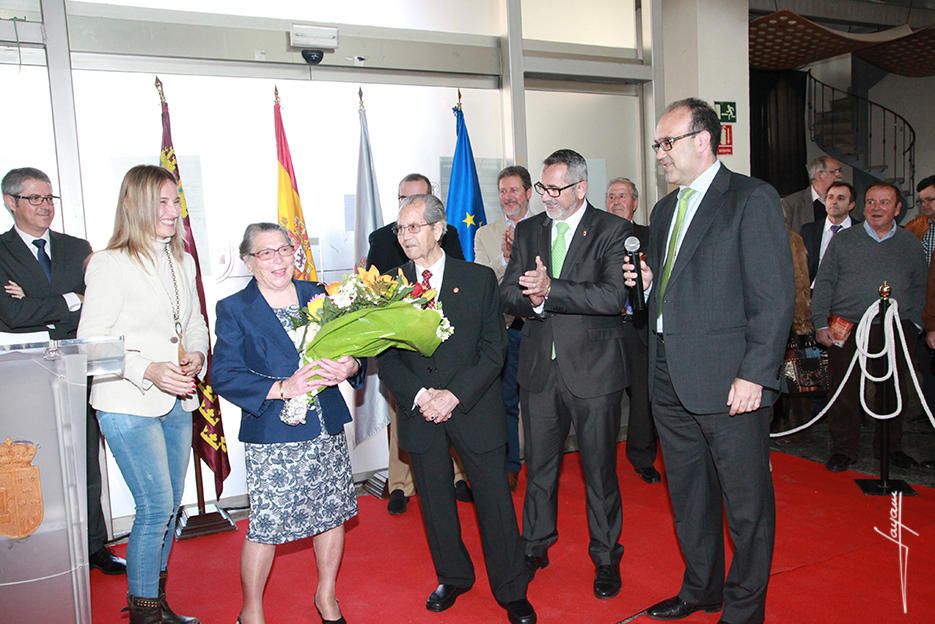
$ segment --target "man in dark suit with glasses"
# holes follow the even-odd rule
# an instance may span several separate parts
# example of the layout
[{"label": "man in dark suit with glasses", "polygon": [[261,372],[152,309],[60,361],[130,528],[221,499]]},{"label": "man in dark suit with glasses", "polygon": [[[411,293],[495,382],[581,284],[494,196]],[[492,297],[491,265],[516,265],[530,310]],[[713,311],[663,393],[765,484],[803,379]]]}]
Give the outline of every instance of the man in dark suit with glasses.
[{"label": "man in dark suit with glasses", "polygon": [[[669,105],[657,124],[653,149],[669,183],[679,187],[658,202],[652,213],[649,250],[641,277],[648,296],[650,330],[649,383],[652,411],[663,453],[677,536],[686,567],[679,593],[648,608],[649,617],[666,620],[683,618],[698,610],[722,612],[720,622],[763,623],[775,530],[775,506],[769,461],[769,409],[779,395],[781,366],[794,306],[792,262],[778,195],[769,184],[730,171],[716,159],[722,129],[716,113],[706,102],[691,97]],[[733,559],[725,582],[724,508],[734,548]],[[624,265],[628,285],[636,278],[632,265]]]},{"label": "man in dark suit with glasses", "polygon": [[[85,289],[84,278],[84,262],[92,251],[88,241],[50,230],[58,197],[53,195],[50,179],[44,172],[32,167],[10,170],[1,181],[4,204],[14,219],[14,227],[0,236],[0,284],[4,285],[0,298],[0,333],[6,343],[75,338]],[[87,425],[87,475],[89,564],[107,574],[126,574],[126,561],[114,555],[104,546],[107,535],[101,504],[101,477],[99,465],[100,432],[94,411],[88,406]]]},{"label": "man in dark suit with glasses", "polygon": [[627,298],[621,270],[626,254],[623,242],[632,231],[632,223],[594,207],[587,201],[588,176],[586,160],[574,150],[561,149],[544,160],[540,181],[533,186],[545,206],[545,212],[517,224],[510,260],[500,286],[506,312],[525,319],[519,362],[519,377],[528,479],[523,512],[523,532],[527,565],[533,573],[549,564],[548,549],[559,538],[556,525],[558,480],[564,442],[573,423],[586,483],[590,557],[595,566],[594,593],[597,598],[612,598],[622,589],[619,569],[624,547],[619,542],[622,524],[622,506],[616,468],[616,448],[622,393],[628,384],[622,314]]}]

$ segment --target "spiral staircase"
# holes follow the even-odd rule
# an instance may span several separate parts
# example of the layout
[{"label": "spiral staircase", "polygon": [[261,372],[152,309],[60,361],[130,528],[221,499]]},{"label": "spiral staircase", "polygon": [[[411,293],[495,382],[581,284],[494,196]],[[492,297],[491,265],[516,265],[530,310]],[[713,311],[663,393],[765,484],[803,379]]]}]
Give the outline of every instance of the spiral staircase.
[{"label": "spiral staircase", "polygon": [[825,152],[853,169],[853,181],[859,199],[863,196],[863,191],[875,181],[882,180],[893,184],[901,191],[903,206],[901,216],[914,207],[915,197],[915,131],[905,118],[890,109],[864,98],[829,85],[808,74],[807,110],[808,127],[812,141]]}]

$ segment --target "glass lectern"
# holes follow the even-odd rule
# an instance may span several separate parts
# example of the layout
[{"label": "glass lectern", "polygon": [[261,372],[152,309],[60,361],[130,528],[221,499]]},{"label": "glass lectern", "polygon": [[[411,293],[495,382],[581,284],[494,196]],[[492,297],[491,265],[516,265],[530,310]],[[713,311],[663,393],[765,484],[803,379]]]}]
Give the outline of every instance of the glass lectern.
[{"label": "glass lectern", "polygon": [[87,538],[86,459],[86,408],[88,375],[122,372],[124,349],[123,338],[102,338],[0,346],[0,603],[4,622],[91,623]]}]

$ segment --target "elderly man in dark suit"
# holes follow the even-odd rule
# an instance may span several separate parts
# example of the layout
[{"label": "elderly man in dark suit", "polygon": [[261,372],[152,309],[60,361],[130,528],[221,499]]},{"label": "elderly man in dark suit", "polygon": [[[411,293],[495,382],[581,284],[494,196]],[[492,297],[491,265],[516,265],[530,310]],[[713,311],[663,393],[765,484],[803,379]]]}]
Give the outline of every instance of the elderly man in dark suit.
[{"label": "elderly man in dark suit", "polygon": [[[14,218],[14,227],[0,236],[0,282],[5,290],[0,295],[0,333],[7,342],[75,338],[85,289],[84,278],[84,261],[92,253],[88,241],[49,230],[55,215],[55,197],[47,174],[33,167],[10,170],[1,181],[4,204]],[[87,420],[87,488],[89,564],[107,574],[126,574],[125,560],[112,554],[105,546],[107,533],[101,505],[101,477],[99,465],[100,432],[94,412],[89,406]]]},{"label": "elderly man in dark suit", "polygon": [[426,601],[427,610],[438,612],[451,608],[457,597],[471,588],[475,579],[473,565],[461,538],[449,445],[458,451],[471,480],[489,581],[495,598],[505,608],[510,624],[534,624],[537,615],[525,596],[530,575],[524,565],[523,553],[505,469],[506,422],[499,378],[503,363],[506,339],[496,277],[490,268],[446,256],[439,242],[445,231],[445,212],[441,201],[429,194],[411,196],[402,202],[396,226],[400,243],[410,261],[401,267],[407,278],[437,292],[439,302],[455,331],[429,358],[415,352],[391,349],[380,356],[379,376],[396,398],[400,447],[409,452],[429,544],[439,584]]},{"label": "elderly man in dark suit", "polygon": [[786,225],[795,232],[799,232],[803,224],[815,221],[822,221],[826,215],[825,204],[825,195],[831,183],[842,179],[842,164],[830,156],[822,155],[810,161],[806,167],[808,173],[810,185],[806,188],[786,196],[781,201]]},{"label": "elderly man in dark suit", "polygon": [[[650,324],[656,335],[650,342],[650,389],[652,409],[663,452],[676,531],[686,567],[679,594],[649,607],[648,616],[658,619],[678,619],[700,609],[711,612],[722,609],[721,622],[756,624],[765,620],[765,603],[775,532],[775,504],[769,464],[769,407],[779,395],[782,358],[793,315],[794,295],[791,254],[777,194],[769,184],[729,171],[716,157],[721,131],[717,113],[705,102],[692,98],[672,103],[657,123],[653,148],[668,182],[680,187],[659,201],[653,211],[649,252],[642,276],[648,295]],[[725,583],[723,507],[734,547],[734,557]],[[637,276],[625,265],[628,284]]]},{"label": "elderly man in dark suit", "polygon": [[[653,465],[657,454],[657,440],[651,414],[648,390],[648,314],[645,308],[637,312],[629,295],[623,317],[626,331],[624,336],[630,385],[626,391],[629,398],[629,408],[626,444],[626,456],[642,480],[649,484],[658,483],[662,477]],[[639,195],[635,183],[627,178],[621,177],[612,180],[608,185],[605,198],[607,211],[633,223],[633,233],[640,242],[640,253],[646,253],[649,238],[649,227],[634,223],[634,215],[639,203]]]},{"label": "elderly man in dark suit", "polygon": [[519,377],[528,479],[523,512],[523,532],[528,567],[534,572],[549,565],[548,549],[557,539],[557,491],[563,444],[573,423],[586,484],[590,557],[596,568],[593,590],[597,598],[611,598],[620,592],[622,506],[616,468],[616,440],[619,429],[622,392],[628,386],[622,314],[627,294],[621,270],[625,255],[624,240],[632,231],[631,223],[593,207],[587,200],[588,176],[586,160],[572,149],[561,149],[544,160],[540,181],[533,186],[545,205],[545,211],[517,225],[511,256],[501,286],[506,312],[526,319],[520,352]]},{"label": "elderly man in dark suit", "polygon": [[[395,412],[391,412],[391,419],[389,429],[389,450],[387,487],[389,494],[387,509],[391,515],[405,514],[409,499],[415,492],[415,486],[409,464],[399,455],[398,434],[398,425]],[[368,267],[375,265],[380,272],[385,273],[408,262],[394,229],[397,223],[393,222],[376,230],[369,235],[369,248],[366,263]],[[412,173],[405,176],[398,185],[398,199],[400,204],[410,196],[421,194],[432,194],[432,185],[427,177],[419,173]],[[446,233],[442,237],[441,245],[447,256],[463,260],[463,255],[457,232],[453,226],[447,225]],[[472,502],[472,495],[458,460],[453,458],[457,499],[466,502]]]}]

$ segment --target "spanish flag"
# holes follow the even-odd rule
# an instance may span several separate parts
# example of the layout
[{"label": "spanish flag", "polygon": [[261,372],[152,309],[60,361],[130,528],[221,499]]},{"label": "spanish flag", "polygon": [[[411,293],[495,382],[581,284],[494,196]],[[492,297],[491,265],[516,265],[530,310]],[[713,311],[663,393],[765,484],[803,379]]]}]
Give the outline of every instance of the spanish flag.
[{"label": "spanish flag", "polygon": [[[223,482],[230,472],[230,465],[221,416],[221,408],[218,396],[214,393],[210,380],[210,369],[212,357],[212,351],[209,345],[207,357],[207,369],[203,378],[197,380],[197,390],[201,406],[193,413],[193,451],[196,457],[204,461],[214,474],[216,496],[220,498],[223,488]],[[157,78],[156,86],[160,96],[162,109],[162,142],[160,154],[160,166],[173,173],[178,183],[178,192],[181,203],[181,215],[184,227],[185,241],[185,250],[193,257],[196,271],[196,284],[202,315],[207,323],[208,317],[199,258],[190,223],[189,214],[173,144],[168,106],[163,94],[161,81]]]},{"label": "spanish flag", "polygon": [[283,124],[277,89],[275,97],[274,115],[278,165],[278,222],[289,231],[292,243],[295,249],[294,256],[295,269],[294,278],[304,280],[317,281],[317,273],[312,255],[289,148]]}]

